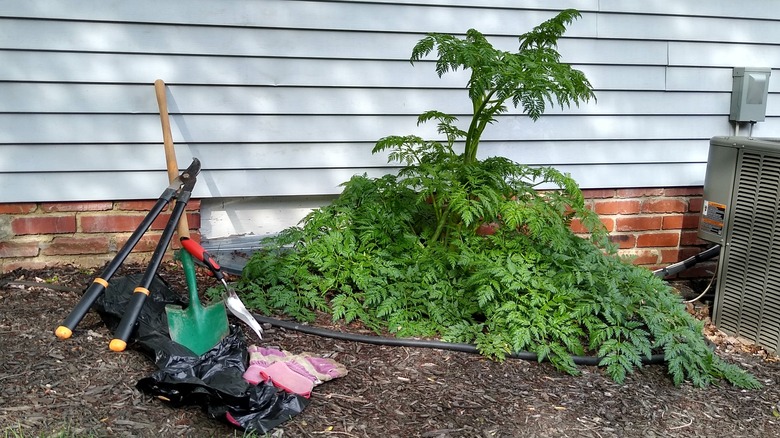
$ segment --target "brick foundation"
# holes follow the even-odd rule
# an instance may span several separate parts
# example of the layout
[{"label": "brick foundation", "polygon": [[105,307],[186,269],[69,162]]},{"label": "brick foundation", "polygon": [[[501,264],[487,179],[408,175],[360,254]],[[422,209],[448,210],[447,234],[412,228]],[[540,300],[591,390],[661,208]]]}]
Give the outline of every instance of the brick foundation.
[{"label": "brick foundation", "polygon": [[[156,200],[145,201],[26,203],[0,204],[0,272],[8,272],[18,268],[37,269],[53,265],[74,265],[84,267],[95,267],[103,265],[114,257],[156,202]],[[129,256],[127,262],[144,262],[150,259],[170,215],[170,207],[157,218]],[[200,216],[200,202],[192,199],[187,206],[187,217],[193,239],[199,240]],[[170,248],[166,258],[173,257]],[[179,247],[174,239],[174,248]]]},{"label": "brick foundation", "polygon": [[[99,266],[110,260],[123,245],[151,207],[155,201],[118,201],[114,202],[85,202],[0,204],[0,272],[7,272],[19,267],[38,268],[56,264],[69,264],[86,267]],[[697,238],[698,217],[702,206],[702,187],[684,187],[683,188],[621,189],[583,190],[589,207],[598,213],[623,255],[632,256],[634,263],[653,270],[687,258],[702,251],[709,245]],[[151,256],[168,216],[167,210],[157,219],[127,261],[143,262]],[[682,278],[708,277],[714,271],[715,261],[706,261],[678,275]],[[200,224],[199,201],[193,200],[188,205],[188,220],[194,238],[198,240]],[[571,225],[575,232],[583,232],[582,226],[576,222]]]},{"label": "brick foundation", "polygon": [[[681,187],[673,188],[594,190],[584,190],[583,194],[589,207],[600,215],[602,221],[610,232],[612,241],[618,245],[621,254],[632,257],[634,264],[644,266],[650,269],[657,269],[688,258],[706,249],[711,244],[696,237],[699,217],[703,202],[703,187]],[[679,278],[697,278],[711,276],[715,269],[716,259],[703,262],[679,274]],[[583,232],[582,227],[575,223],[572,227],[575,231]]]}]

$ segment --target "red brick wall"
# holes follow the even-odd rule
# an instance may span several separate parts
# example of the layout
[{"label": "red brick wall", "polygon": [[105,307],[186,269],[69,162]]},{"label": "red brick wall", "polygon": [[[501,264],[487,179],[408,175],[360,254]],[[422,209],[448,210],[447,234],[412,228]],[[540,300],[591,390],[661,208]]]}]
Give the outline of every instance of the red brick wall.
[{"label": "red brick wall", "polygon": [[[600,215],[602,221],[610,232],[612,241],[619,246],[621,254],[633,257],[634,264],[656,269],[688,258],[706,249],[710,244],[697,238],[698,221],[703,202],[703,187],[682,187],[675,188],[584,190],[583,192],[590,208]],[[683,278],[710,277],[717,261],[711,260],[699,264],[679,274]],[[575,223],[571,227],[578,232],[584,231],[581,225]]]},{"label": "red brick wall", "polygon": [[[68,264],[85,267],[101,266],[114,257],[117,251],[121,248],[155,203],[155,200],[143,201],[33,203],[0,204],[0,272],[7,272],[20,267],[35,269],[58,264]],[[144,262],[151,257],[170,214],[170,208],[162,212],[136,246],[126,262]],[[192,200],[187,205],[188,222],[193,238],[198,239],[200,224],[200,201]]]},{"label": "red brick wall", "polygon": [[[0,204],[0,272],[7,272],[18,267],[37,268],[52,264],[70,264],[87,267],[102,265],[113,257],[151,207],[155,201],[121,201],[117,202],[100,202]],[[617,189],[585,190],[584,194],[589,206],[599,214],[622,254],[634,257],[634,263],[654,269],[685,259],[703,250],[708,244],[697,238],[698,215],[702,206],[702,187],[687,188]],[[137,246],[128,261],[144,261],[151,255],[167,218],[165,211]],[[707,277],[713,270],[715,261],[708,261],[680,274],[681,277]],[[200,225],[199,202],[193,201],[188,204],[189,224],[195,238]],[[582,226],[575,222],[571,227],[578,232],[583,232]]]}]

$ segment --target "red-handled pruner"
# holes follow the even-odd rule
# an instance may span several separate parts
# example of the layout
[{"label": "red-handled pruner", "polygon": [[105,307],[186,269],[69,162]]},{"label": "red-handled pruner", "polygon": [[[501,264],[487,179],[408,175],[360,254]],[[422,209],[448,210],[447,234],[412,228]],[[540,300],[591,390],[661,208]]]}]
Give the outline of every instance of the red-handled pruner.
[{"label": "red-handled pruner", "polygon": [[183,248],[194,257],[205,264],[219,281],[223,284],[226,292],[224,299],[226,307],[232,314],[245,323],[262,339],[262,329],[260,325],[257,321],[247,309],[235,291],[227,283],[219,265],[209,253],[197,242],[187,237],[182,237],[180,241]]},{"label": "red-handled pruner", "polygon": [[205,264],[211,271],[218,280],[224,283],[226,282],[220,266],[200,244],[193,240],[187,237],[182,237],[180,240],[182,247],[194,257]]}]

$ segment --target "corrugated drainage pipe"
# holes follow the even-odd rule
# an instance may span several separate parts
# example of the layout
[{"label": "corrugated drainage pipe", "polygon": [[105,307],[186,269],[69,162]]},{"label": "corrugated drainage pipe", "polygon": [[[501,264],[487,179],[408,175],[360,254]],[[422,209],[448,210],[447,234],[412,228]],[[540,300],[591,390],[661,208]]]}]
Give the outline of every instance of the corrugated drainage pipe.
[{"label": "corrugated drainage pipe", "polygon": [[685,260],[654,271],[652,272],[658,277],[664,278],[686,270],[700,262],[707,260],[719,255],[721,249],[721,245],[716,245],[708,249]]},{"label": "corrugated drainage pipe", "polygon": [[[475,345],[462,343],[454,343],[432,340],[423,340],[404,338],[392,338],[370,335],[365,335],[346,333],[274,318],[253,314],[259,322],[300,332],[334,339],[372,344],[377,345],[414,347],[419,348],[429,348],[479,354]],[[602,358],[591,356],[571,356],[576,365],[589,366],[599,366]],[[538,355],[531,352],[516,352],[506,356],[512,358],[538,362]],[[659,364],[664,362],[664,354],[655,354],[648,358],[646,357],[642,359],[642,364]]]}]

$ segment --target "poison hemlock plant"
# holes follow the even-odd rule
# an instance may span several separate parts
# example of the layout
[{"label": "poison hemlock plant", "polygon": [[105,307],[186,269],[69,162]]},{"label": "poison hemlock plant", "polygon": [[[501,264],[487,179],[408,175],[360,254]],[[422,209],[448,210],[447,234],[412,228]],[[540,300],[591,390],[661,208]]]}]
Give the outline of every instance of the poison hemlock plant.
[{"label": "poison hemlock plant", "polygon": [[[403,164],[398,174],[373,179],[357,175],[344,184],[343,194],[331,204],[312,212],[297,226],[264,241],[265,249],[255,254],[245,268],[241,284],[251,305],[269,314],[279,310],[300,320],[313,320],[316,311],[329,312],[334,320],[359,321],[376,330],[387,329],[401,336],[440,337],[447,341],[475,343],[482,354],[500,360],[515,351],[532,351],[565,372],[578,373],[572,355],[597,355],[611,378],[621,382],[655,351],[664,353],[674,384],[687,380],[700,387],[724,379],[739,387],[756,388],[759,383],[744,371],[719,359],[704,343],[701,324],[688,314],[668,286],[646,269],[636,267],[618,258],[597,215],[587,209],[576,181],[552,168],[525,166],[501,157],[478,159],[477,151],[482,133],[511,104],[524,110],[534,121],[542,115],[546,104],[575,105],[595,97],[584,74],[561,62],[555,43],[579,13],[569,9],[520,36],[517,54],[497,50],[477,30],[469,30],[464,38],[431,33],[413,48],[412,63],[436,51],[438,75],[460,69],[471,71],[468,89],[474,112],[466,130],[459,128],[456,117],[433,110],[420,115],[419,123],[436,121],[444,141],[425,140],[415,136],[391,136],[378,140],[374,152],[389,151],[389,159]],[[592,231],[587,240],[573,234],[569,224],[576,219]]]}]

